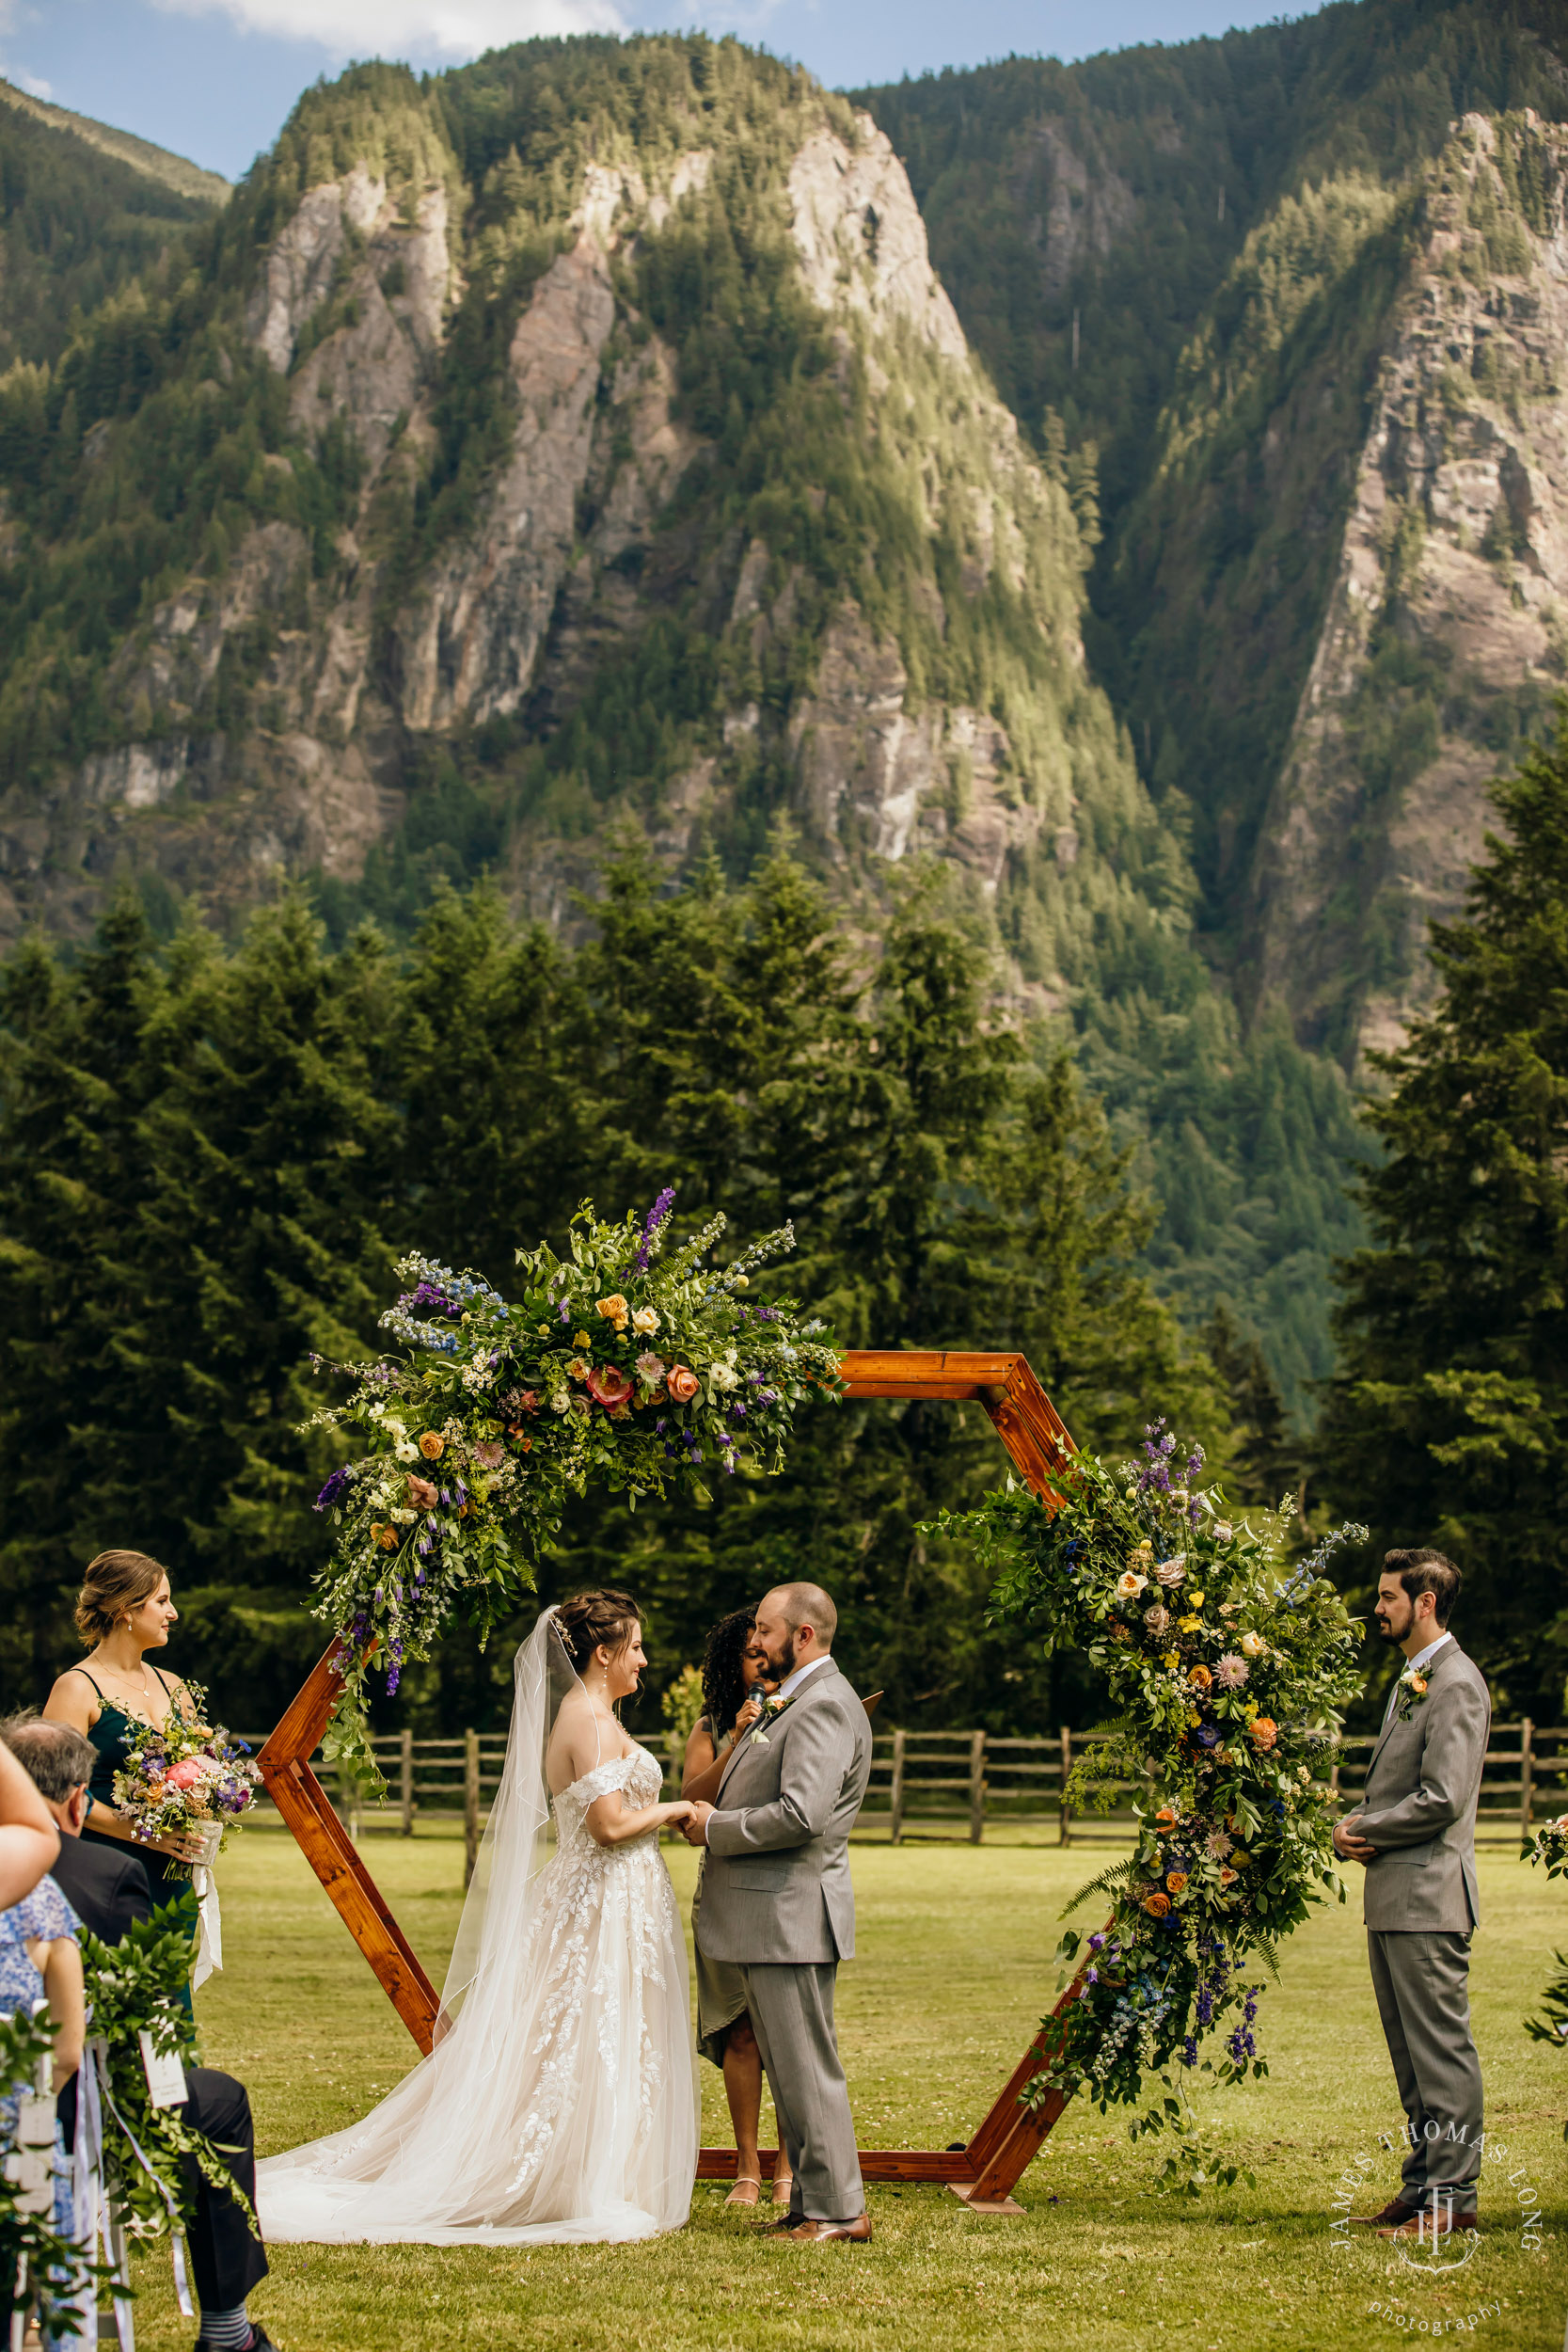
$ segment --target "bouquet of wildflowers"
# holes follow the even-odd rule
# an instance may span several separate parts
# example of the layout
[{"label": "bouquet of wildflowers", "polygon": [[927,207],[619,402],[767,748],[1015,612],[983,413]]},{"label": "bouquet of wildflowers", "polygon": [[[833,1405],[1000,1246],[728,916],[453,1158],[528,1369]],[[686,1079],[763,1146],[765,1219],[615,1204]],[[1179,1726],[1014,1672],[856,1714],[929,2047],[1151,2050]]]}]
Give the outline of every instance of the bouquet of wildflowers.
[{"label": "bouquet of wildflowers", "polygon": [[398,1265],[409,1289],[381,1319],[403,1351],[373,1363],[339,1367],[357,1383],[347,1403],[314,1417],[356,1447],[316,1498],[339,1532],[320,1585],[319,1612],[341,1634],[344,1685],[330,1751],[354,1770],[375,1776],[362,1727],[360,1685],[370,1646],[379,1645],[390,1692],[408,1661],[426,1656],[455,1605],[467,1603],[484,1632],[533,1588],[533,1562],[557,1532],[565,1500],[595,1484],[636,1500],[678,1486],[705,1496],[710,1478],[780,1469],[796,1408],[812,1393],[837,1397],[839,1358],[820,1322],[800,1323],[794,1301],[753,1302],[747,1295],[757,1265],[794,1243],[787,1224],[718,1268],[705,1261],[726,1228],[721,1215],[679,1247],[669,1246],[673,1192],[666,1189],[645,1217],[602,1222],[586,1203],[572,1221],[566,1258],[545,1247],[516,1252],[520,1279],[510,1301],[481,1279],[414,1254]]},{"label": "bouquet of wildflowers", "polygon": [[228,1830],[253,1804],[261,1777],[247,1746],[225,1729],[210,1727],[200,1717],[205,1692],[192,1685],[198,1710],[194,1718],[174,1710],[164,1726],[137,1724],[127,1736],[127,1761],[114,1775],[114,1805],[131,1820],[136,1839],[148,1843],[172,1836],[207,1833],[209,1866],[227,1840]]},{"label": "bouquet of wildflowers", "polygon": [[1200,2043],[1229,2017],[1221,2078],[1264,2071],[1253,2031],[1261,1976],[1275,1974],[1275,1947],[1326,1889],[1344,1896],[1334,1864],[1329,1774],[1344,1704],[1359,1686],[1354,1627],[1323,1568],[1334,1549],[1367,1533],[1347,1525],[1290,1573],[1282,1560],[1293,1503],[1246,1518],[1200,1479],[1203,1459],[1157,1422],[1148,1432],[1142,1458],[1115,1472],[1090,1454],[1073,1454],[1064,1463],[1053,1508],[1016,1485],[944,1525],[975,1534],[997,1575],[991,1619],[1038,1630],[1045,1649],[1076,1648],[1105,1677],[1117,1713],[1100,1740],[1085,1746],[1069,1783],[1069,1801],[1105,1806],[1131,1785],[1146,1788],[1134,1854],[1082,1891],[1109,1898],[1114,1915],[1103,1933],[1064,1936],[1057,1958],[1082,1966],[1072,2001],[1054,2029],[1056,2055],[1035,2090],[1087,2088],[1100,2106],[1139,2098],[1147,2073],[1198,2065]]}]

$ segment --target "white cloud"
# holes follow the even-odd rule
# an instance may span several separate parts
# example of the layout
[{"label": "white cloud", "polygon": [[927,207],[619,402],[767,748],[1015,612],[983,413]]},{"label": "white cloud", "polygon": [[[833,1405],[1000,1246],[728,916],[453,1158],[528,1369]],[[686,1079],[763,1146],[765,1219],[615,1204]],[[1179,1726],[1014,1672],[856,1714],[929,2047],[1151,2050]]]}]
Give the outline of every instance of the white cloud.
[{"label": "white cloud", "polygon": [[614,0],[154,0],[166,12],[194,15],[226,14],[242,30],[315,43],[336,54],[394,57],[409,54],[467,58],[488,49],[536,36],[624,30],[624,21]]},{"label": "white cloud", "polygon": [[46,80],[18,68],[12,70],[8,77],[19,87],[28,93],[42,101],[51,101],[54,96],[53,85]]}]

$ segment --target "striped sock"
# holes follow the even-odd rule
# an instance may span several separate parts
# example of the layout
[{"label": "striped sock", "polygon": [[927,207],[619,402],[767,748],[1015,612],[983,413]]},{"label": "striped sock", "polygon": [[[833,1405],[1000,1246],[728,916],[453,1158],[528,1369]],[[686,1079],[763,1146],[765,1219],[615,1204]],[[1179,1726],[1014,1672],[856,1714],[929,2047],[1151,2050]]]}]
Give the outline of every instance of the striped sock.
[{"label": "striped sock", "polygon": [[239,2306],[221,2311],[202,2310],[200,2316],[200,2341],[203,2347],[213,2347],[214,2352],[245,2352],[250,2344],[252,2331],[245,2305],[243,2301]]}]

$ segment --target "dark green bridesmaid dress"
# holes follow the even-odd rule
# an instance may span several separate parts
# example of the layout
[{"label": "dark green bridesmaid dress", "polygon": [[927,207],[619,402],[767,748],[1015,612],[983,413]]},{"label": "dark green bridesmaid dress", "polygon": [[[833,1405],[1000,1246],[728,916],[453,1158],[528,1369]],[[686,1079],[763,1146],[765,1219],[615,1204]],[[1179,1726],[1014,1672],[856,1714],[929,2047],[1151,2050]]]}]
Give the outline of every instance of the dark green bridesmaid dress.
[{"label": "dark green bridesmaid dress", "polygon": [[[122,1859],[129,1853],[140,1861],[147,1873],[154,1910],[174,1901],[182,1905],[182,1923],[194,1948],[198,1928],[198,1911],[189,1868],[151,1847],[103,1835],[88,1828],[82,1831],[83,1842],[110,1850]],[[88,1680],[100,1701],[101,1713],[87,1736],[98,1756],[88,1786],[91,1799],[115,1811],[114,1776],[129,1760],[128,1731],[140,1721],[103,1691],[86,1667],[72,1669]],[[180,1705],[162,1673],[153,1666],[172,1709]],[[188,1984],[182,1994],[183,2007],[192,2008]]]}]

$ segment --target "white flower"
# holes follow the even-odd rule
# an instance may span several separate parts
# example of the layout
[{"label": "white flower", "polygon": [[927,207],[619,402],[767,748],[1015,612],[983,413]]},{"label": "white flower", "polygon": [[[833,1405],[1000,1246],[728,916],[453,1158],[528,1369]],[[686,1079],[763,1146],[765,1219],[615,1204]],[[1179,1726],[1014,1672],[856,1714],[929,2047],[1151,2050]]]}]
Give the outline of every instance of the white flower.
[{"label": "white flower", "polygon": [[404,1462],[414,1462],[420,1459],[419,1449],[410,1441],[405,1438],[399,1441],[395,1447],[396,1458]]},{"label": "white flower", "polygon": [[1230,1541],[1234,1533],[1232,1523],[1225,1520],[1218,1520],[1215,1524],[1214,1532],[1216,1539],[1222,1543]]},{"label": "white flower", "polygon": [[1148,1579],[1140,1573],[1130,1569],[1119,1576],[1115,1589],[1117,1597],[1124,1599],[1132,1598],[1147,1586]]},{"label": "white flower", "polygon": [[661,1326],[658,1311],[651,1307],[642,1307],[632,1312],[631,1321],[633,1329],[641,1335],[650,1336],[656,1333]]},{"label": "white flower", "polygon": [[1262,1635],[1255,1630],[1249,1630],[1241,1637],[1240,1647],[1243,1655],[1249,1659],[1257,1659],[1265,1654],[1268,1646]]},{"label": "white flower", "polygon": [[1177,1554],[1157,1565],[1155,1572],[1158,1581],[1166,1588],[1172,1588],[1180,1584],[1185,1577],[1185,1554]]},{"label": "white flower", "polygon": [[709,1368],[708,1380],[710,1389],[726,1391],[734,1389],[739,1385],[739,1375],[731,1363],[718,1360]]},{"label": "white flower", "polygon": [[488,1357],[475,1357],[463,1370],[461,1376],[463,1385],[471,1391],[479,1391],[494,1385],[495,1367]]},{"label": "white flower", "polygon": [[550,1397],[550,1409],[560,1415],[563,1415],[569,1411],[572,1400],[566,1391],[558,1391]]}]

